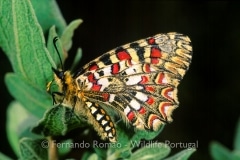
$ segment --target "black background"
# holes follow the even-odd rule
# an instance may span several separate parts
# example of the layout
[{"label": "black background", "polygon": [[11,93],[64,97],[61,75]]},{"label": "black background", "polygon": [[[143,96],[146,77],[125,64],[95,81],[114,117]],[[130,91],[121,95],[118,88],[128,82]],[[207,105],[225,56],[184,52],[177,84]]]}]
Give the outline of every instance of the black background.
[{"label": "black background", "polygon": [[[158,0],[142,1],[133,0],[125,1],[72,1],[74,0],[62,1],[59,0],[58,3],[64,17],[68,23],[75,19],[81,18],[85,21],[76,31],[74,36],[73,47],[70,52],[71,55],[75,54],[77,46],[83,48],[83,57],[79,65],[79,67],[85,64],[89,61],[107,51],[120,45],[160,33],[173,32],[179,32],[188,35],[191,39],[193,46],[193,59],[189,70],[179,86],[179,94],[180,107],[175,110],[173,114],[174,121],[166,127],[156,140],[160,142],[164,142],[168,140],[173,143],[194,143],[198,140],[198,145],[197,152],[193,154],[192,159],[210,159],[209,149],[209,145],[212,140],[217,140],[229,148],[232,149],[236,123],[240,114],[239,100],[240,78],[240,21],[239,17],[240,13],[240,2],[217,1],[199,2],[156,1]],[[12,154],[6,139],[5,127],[6,113],[6,108],[12,99],[7,90],[3,81],[5,73],[12,70],[5,55],[1,53],[0,56],[1,87],[0,92],[1,96],[1,136],[0,151],[8,154]],[[172,153],[182,150],[181,148],[173,148]]]}]

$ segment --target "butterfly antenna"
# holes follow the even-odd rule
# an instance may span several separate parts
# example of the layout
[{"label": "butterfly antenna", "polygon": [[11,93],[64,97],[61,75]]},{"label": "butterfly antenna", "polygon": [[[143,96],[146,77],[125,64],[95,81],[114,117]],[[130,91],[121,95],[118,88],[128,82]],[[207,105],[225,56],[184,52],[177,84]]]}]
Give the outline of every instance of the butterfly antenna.
[{"label": "butterfly antenna", "polygon": [[54,37],[53,42],[55,49],[58,55],[60,61],[61,69],[64,70],[63,67],[63,65],[61,57],[58,49],[56,43],[57,45],[57,41],[60,39],[58,37]]}]

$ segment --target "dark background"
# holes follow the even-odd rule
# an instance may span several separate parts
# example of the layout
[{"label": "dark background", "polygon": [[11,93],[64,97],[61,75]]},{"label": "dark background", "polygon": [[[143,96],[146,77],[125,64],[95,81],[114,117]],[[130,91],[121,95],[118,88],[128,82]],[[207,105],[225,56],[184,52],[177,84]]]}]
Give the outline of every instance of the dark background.
[{"label": "dark background", "polygon": [[[168,140],[173,143],[194,143],[198,140],[198,146],[197,151],[192,155],[191,159],[210,159],[209,149],[209,145],[211,141],[215,140],[232,149],[236,123],[237,123],[240,113],[239,103],[240,79],[240,21],[239,17],[240,13],[240,2],[217,1],[201,2],[186,2],[164,1],[151,0],[149,1],[132,0],[126,1],[100,1],[96,2],[90,1],[72,1],[74,0],[62,1],[58,0],[60,8],[64,17],[68,23],[75,19],[81,18],[85,21],[75,32],[73,47],[69,53],[73,55],[78,47],[83,48],[83,58],[80,63],[79,67],[85,64],[89,61],[107,51],[120,45],[160,33],[172,32],[172,31],[186,34],[190,37],[193,45],[193,59],[189,70],[179,86],[179,94],[180,107],[175,110],[173,114],[174,121],[166,127],[156,140],[160,142],[164,142]],[[12,70],[5,55],[0,53],[1,64],[0,62],[1,87],[0,91],[1,97],[1,134],[0,151],[8,154],[12,154],[7,143],[5,130],[6,108],[12,99],[7,90],[3,81],[3,75]],[[182,150],[181,148],[173,148],[172,153]]]}]

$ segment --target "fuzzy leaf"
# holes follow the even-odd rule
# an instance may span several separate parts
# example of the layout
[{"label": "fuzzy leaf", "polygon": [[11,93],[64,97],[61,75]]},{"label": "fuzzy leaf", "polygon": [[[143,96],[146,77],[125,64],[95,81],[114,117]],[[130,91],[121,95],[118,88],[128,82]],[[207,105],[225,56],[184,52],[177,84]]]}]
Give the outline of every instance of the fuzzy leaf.
[{"label": "fuzzy leaf", "polygon": [[[80,20],[76,20],[70,23],[64,31],[64,32],[61,38],[55,42],[57,47],[56,49],[53,44],[54,43],[53,40],[55,37],[59,37],[57,34],[54,26],[50,28],[49,33],[47,44],[48,52],[49,50],[50,54],[49,56],[52,58],[49,58],[53,67],[55,68],[59,68],[60,67],[62,69],[61,63],[65,63],[64,62],[68,56],[68,55],[67,51],[71,48],[73,33],[76,28],[82,23],[82,20],[78,19]],[[82,50],[80,49],[78,49],[74,61],[74,66],[75,64],[75,63],[79,63],[79,61],[82,56]],[[59,55],[57,52],[58,49]]]},{"label": "fuzzy leaf", "polygon": [[234,150],[232,153],[232,154],[234,158],[234,159],[239,160],[240,158],[240,150]]},{"label": "fuzzy leaf", "polygon": [[1,152],[0,153],[0,159],[3,160],[12,160],[12,159]]},{"label": "fuzzy leaf", "polygon": [[212,142],[210,145],[210,151],[211,155],[214,160],[220,160],[233,159],[231,152],[231,151],[221,144],[217,142]]},{"label": "fuzzy leaf", "polygon": [[170,147],[163,143],[152,143],[149,145],[143,146],[143,147],[139,149],[135,152],[134,152],[130,158],[130,160],[144,160],[148,159],[155,160],[159,160],[167,156],[170,152]]},{"label": "fuzzy leaf", "polygon": [[163,130],[164,126],[163,127],[158,130],[158,131],[155,132],[151,131],[153,132],[144,131],[140,131],[136,132],[132,138],[132,141],[140,141],[141,139],[150,140],[154,139],[155,137],[159,135],[162,130]]},{"label": "fuzzy leaf", "polygon": [[10,61],[14,71],[19,77],[22,77],[28,81],[32,82],[34,86],[41,89],[45,89],[46,82],[50,82],[52,73],[51,66],[49,62],[47,55],[47,50],[45,46],[45,42],[41,27],[38,23],[33,9],[31,4],[29,0],[20,1],[18,0],[0,0],[0,45],[1,47],[8,57]]},{"label": "fuzzy leaf", "polygon": [[99,160],[99,159],[97,154],[94,153],[92,154],[87,158],[85,159],[88,160]]},{"label": "fuzzy leaf", "polygon": [[[48,159],[48,151],[47,149],[48,147],[47,141],[43,140],[34,140],[30,138],[22,138],[20,141],[20,150],[21,154],[20,158],[23,160],[31,160],[35,159],[40,160],[44,160]],[[45,142],[47,143],[42,143]],[[45,146],[46,144],[47,146]]]},{"label": "fuzzy leaf", "polygon": [[191,149],[186,149],[182,151],[181,151],[178,153],[164,160],[186,160],[197,150],[193,148]]},{"label": "fuzzy leaf", "polygon": [[[133,135],[128,133],[132,131],[134,134],[134,131],[129,129],[129,127],[127,130],[126,126],[122,127],[118,126],[116,126],[117,133],[117,137],[118,141],[112,146],[114,147],[110,147],[109,150],[108,154],[110,154],[112,156],[118,156],[122,158],[128,158],[131,153],[131,136]],[[122,126],[126,124],[121,124]]]},{"label": "fuzzy leaf", "polygon": [[92,154],[96,155],[96,153],[93,153],[88,150],[89,151],[86,151],[84,152],[82,158],[81,156],[81,160],[89,160],[89,157],[93,156],[92,155]]},{"label": "fuzzy leaf", "polygon": [[5,75],[5,82],[9,91],[13,97],[19,101],[29,112],[35,114],[35,116],[39,117],[40,118],[49,107],[50,105],[51,107],[52,101],[51,96],[45,91],[38,88],[37,88],[30,83],[21,78],[19,78],[19,76],[14,73],[9,73]]},{"label": "fuzzy leaf", "polygon": [[63,105],[57,105],[57,106],[50,109],[46,112],[44,116],[32,130],[35,133],[40,134],[46,137],[47,136],[55,136],[64,135],[69,131],[76,128],[86,126],[86,120],[82,119],[81,119],[73,113],[71,109]]},{"label": "fuzzy leaf", "polygon": [[[67,145],[61,145],[63,146],[58,148],[59,157],[62,157],[66,155],[70,152],[72,148]],[[68,139],[61,142],[64,144],[70,144],[75,143],[71,140],[73,139]]]},{"label": "fuzzy leaf", "polygon": [[16,102],[12,102],[8,107],[7,112],[7,124],[6,128],[7,134],[8,139],[14,151],[18,156],[20,155],[19,150],[19,139],[25,136],[30,136],[34,137],[34,135],[30,132],[29,128],[35,123],[36,123],[38,119],[34,116],[29,113],[20,103]]},{"label": "fuzzy leaf", "polygon": [[63,33],[61,37],[61,39],[63,46],[64,50],[68,51],[71,48],[72,44],[72,39],[74,32],[74,31],[83,21],[81,19],[77,19],[77,20],[72,21],[66,28]]},{"label": "fuzzy leaf", "polygon": [[50,27],[52,27],[52,25],[55,25],[58,31],[58,35],[59,33],[61,35],[66,26],[66,23],[63,17],[55,0],[40,0],[42,1],[36,0],[31,0],[31,2],[35,11],[38,21],[40,24],[42,28],[44,33],[47,33]]}]

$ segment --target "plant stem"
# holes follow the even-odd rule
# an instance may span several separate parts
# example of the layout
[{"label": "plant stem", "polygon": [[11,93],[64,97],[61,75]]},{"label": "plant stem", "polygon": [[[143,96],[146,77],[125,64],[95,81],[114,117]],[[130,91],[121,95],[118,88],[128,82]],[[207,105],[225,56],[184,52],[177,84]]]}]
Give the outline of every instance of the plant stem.
[{"label": "plant stem", "polygon": [[57,146],[55,145],[55,141],[53,141],[52,137],[48,137],[49,144],[48,157],[49,160],[58,160],[58,155]]}]

